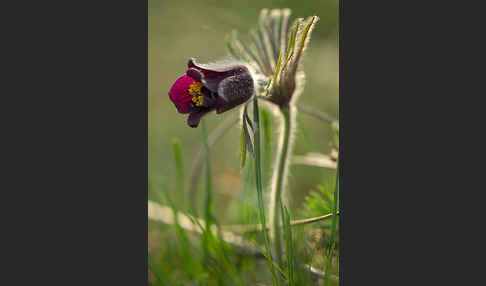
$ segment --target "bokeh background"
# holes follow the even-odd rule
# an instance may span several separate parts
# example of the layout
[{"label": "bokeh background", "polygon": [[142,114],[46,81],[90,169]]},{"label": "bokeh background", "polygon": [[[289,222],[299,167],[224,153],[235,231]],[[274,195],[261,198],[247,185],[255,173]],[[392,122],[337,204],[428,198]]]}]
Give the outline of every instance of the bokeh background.
[{"label": "bokeh background", "polygon": [[[245,36],[250,29],[256,26],[259,13],[262,8],[291,8],[292,14],[291,21],[297,17],[319,16],[320,20],[314,30],[311,41],[302,63],[306,74],[306,86],[298,102],[325,112],[336,118],[338,117],[338,0],[304,1],[267,1],[256,0],[234,1],[195,1],[181,0],[175,1],[149,0],[148,53],[149,135],[149,176],[150,182],[149,199],[157,201],[161,199],[157,193],[160,188],[175,190],[172,186],[175,184],[174,155],[172,151],[172,140],[177,137],[181,143],[184,167],[188,176],[193,159],[202,144],[201,128],[191,128],[186,125],[186,115],[178,114],[174,106],[169,100],[168,91],[175,80],[186,71],[188,58],[194,57],[201,63],[217,60],[226,57],[225,36],[235,29]],[[236,126],[216,145],[210,156],[214,188],[214,211],[222,217],[228,212],[232,201],[242,189],[242,172],[240,166],[240,130]],[[331,130],[330,125],[303,114],[297,114],[298,127],[295,144],[294,154],[303,154],[309,152],[329,153],[330,149]],[[335,176],[334,171],[313,167],[294,165],[290,170],[289,186],[292,196],[290,207],[297,210],[311,189],[326,180],[326,176]],[[240,112],[236,109],[220,115],[212,113],[204,118],[209,132],[224,118],[237,116]],[[183,200],[188,199],[179,193],[173,195]],[[273,132],[278,133],[277,127]]]}]

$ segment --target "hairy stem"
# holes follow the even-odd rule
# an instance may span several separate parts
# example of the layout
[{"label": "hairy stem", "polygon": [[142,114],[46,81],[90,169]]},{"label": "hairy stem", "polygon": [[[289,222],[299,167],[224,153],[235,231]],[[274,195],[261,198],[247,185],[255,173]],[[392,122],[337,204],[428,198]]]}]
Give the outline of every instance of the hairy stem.
[{"label": "hairy stem", "polygon": [[283,120],[282,128],[283,128],[276,160],[275,165],[272,188],[270,196],[270,218],[269,222],[270,228],[270,236],[275,249],[275,253],[276,261],[280,264],[282,260],[282,246],[281,242],[282,238],[281,234],[281,230],[279,226],[280,216],[280,208],[279,204],[281,201],[283,190],[286,183],[288,170],[288,166],[291,150],[291,137],[293,125],[291,123],[291,112],[293,111],[291,106],[280,107]]}]

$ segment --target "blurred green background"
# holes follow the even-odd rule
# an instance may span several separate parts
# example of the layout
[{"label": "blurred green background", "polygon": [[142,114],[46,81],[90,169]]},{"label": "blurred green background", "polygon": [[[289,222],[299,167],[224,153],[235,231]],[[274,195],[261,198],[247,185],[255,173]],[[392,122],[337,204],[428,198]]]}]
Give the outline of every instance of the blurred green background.
[{"label": "blurred green background", "polygon": [[[149,199],[159,201],[160,197],[154,192],[161,187],[172,191],[175,183],[174,156],[172,150],[172,138],[178,138],[181,143],[187,179],[193,159],[202,143],[201,128],[190,128],[186,123],[186,116],[178,113],[168,96],[168,91],[175,80],[186,71],[188,58],[194,57],[201,63],[217,60],[226,57],[225,36],[234,29],[239,30],[242,36],[246,36],[247,32],[256,26],[259,13],[262,8],[290,8],[292,12],[291,21],[297,17],[319,16],[320,20],[314,30],[310,44],[302,63],[306,76],[306,86],[298,102],[326,112],[337,119],[338,102],[338,0],[306,1],[263,1],[259,0],[241,1],[195,1],[181,0],[175,1],[149,0],[148,47],[149,57],[148,61],[149,73],[148,92],[149,132],[149,175],[151,187],[149,193]],[[240,149],[239,149],[240,131],[236,126],[216,145],[210,156],[213,177],[215,213],[224,214],[230,202],[241,189]],[[303,154],[309,152],[329,153],[329,142],[331,138],[330,125],[303,114],[298,114],[297,119],[298,126],[295,143],[294,154]],[[291,208],[296,209],[300,207],[309,190],[325,180],[327,176],[335,176],[334,171],[319,168],[303,166],[292,166],[290,170],[289,187],[292,193]],[[220,115],[212,113],[204,118],[209,132],[225,118],[239,115],[238,108]],[[278,128],[274,128],[274,135],[278,133]]]}]

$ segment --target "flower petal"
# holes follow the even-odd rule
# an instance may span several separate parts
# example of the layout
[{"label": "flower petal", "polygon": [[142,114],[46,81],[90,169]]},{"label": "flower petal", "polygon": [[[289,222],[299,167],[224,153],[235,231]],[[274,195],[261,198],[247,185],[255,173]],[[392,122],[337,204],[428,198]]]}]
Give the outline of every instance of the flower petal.
[{"label": "flower petal", "polygon": [[218,96],[226,101],[217,107],[217,114],[221,113],[231,109],[249,100],[254,92],[254,86],[252,76],[248,73],[240,73],[233,76],[228,77],[221,81],[218,87]]},{"label": "flower petal", "polygon": [[[187,74],[197,79],[203,83],[206,88],[215,93],[218,91],[218,86],[221,81],[227,77],[237,74],[241,73],[248,72],[247,68],[243,66],[239,65],[233,65],[225,67],[211,67],[197,64],[193,58],[188,61],[188,68]],[[196,71],[200,73],[197,75]],[[200,76],[202,73],[202,77]]]},{"label": "flower petal", "polygon": [[175,82],[169,92],[169,96],[171,100],[175,105],[179,113],[189,113],[193,108],[191,103],[192,99],[192,95],[188,91],[190,85],[196,82],[196,80],[187,75],[184,75],[179,78]]},{"label": "flower petal", "polygon": [[201,81],[203,77],[203,74],[201,72],[194,68],[189,68],[186,73],[188,76],[198,81]]},{"label": "flower petal", "polygon": [[189,126],[194,128],[198,126],[200,121],[202,117],[210,111],[211,110],[197,110],[197,111],[190,113],[187,122]]}]

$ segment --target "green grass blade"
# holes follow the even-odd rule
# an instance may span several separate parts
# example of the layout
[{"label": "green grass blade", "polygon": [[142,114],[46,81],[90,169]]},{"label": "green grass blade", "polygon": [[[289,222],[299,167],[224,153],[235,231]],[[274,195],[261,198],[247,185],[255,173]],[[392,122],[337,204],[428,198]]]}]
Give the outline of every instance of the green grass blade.
[{"label": "green grass blade", "polygon": [[242,128],[241,133],[240,145],[241,153],[241,162],[240,167],[243,168],[244,168],[246,160],[247,151],[246,148],[246,140],[244,128]]},{"label": "green grass blade", "polygon": [[288,283],[290,286],[294,285],[294,271],[293,267],[294,263],[294,259],[292,241],[292,232],[290,222],[290,216],[286,207],[282,207],[281,203],[283,225],[284,227],[286,245],[287,263],[287,269]]},{"label": "green grass blade", "polygon": [[266,227],[265,210],[264,211],[263,195],[261,164],[261,150],[260,129],[259,110],[257,98],[255,95],[253,100],[254,122],[254,128],[255,166],[256,186],[258,197],[258,204],[260,216],[260,219],[262,227],[266,250],[268,254],[267,258],[272,276],[273,284],[277,286],[277,280],[273,262],[272,260],[270,244],[268,234]]},{"label": "green grass blade", "polygon": [[184,193],[184,174],[183,161],[181,147],[179,140],[175,137],[172,141],[173,148],[174,154],[174,159],[176,174],[177,191],[176,204],[182,205],[182,209],[185,209],[184,205],[184,201],[182,197]]},{"label": "green grass blade", "polygon": [[338,201],[339,197],[338,198],[339,192],[339,158],[338,156],[337,169],[336,178],[336,182],[334,196],[334,201],[333,214],[331,226],[331,231],[329,248],[325,270],[324,285],[325,286],[327,286],[329,282],[330,271],[332,260],[334,249],[334,244],[336,232],[337,218]]},{"label": "green grass blade", "polygon": [[254,239],[250,239],[250,240],[255,246],[262,254],[264,257],[268,259],[281,275],[286,279],[287,279],[287,275],[286,274],[268,255],[258,244]]},{"label": "green grass blade", "polygon": [[165,269],[164,265],[161,263],[156,262],[156,261],[149,252],[148,255],[148,266],[149,270],[151,270],[154,275],[156,282],[157,280],[157,285],[166,285],[165,283],[167,283],[167,285],[172,285],[173,281],[172,282],[171,278]]},{"label": "green grass blade", "polygon": [[248,124],[253,131],[253,126],[252,122],[249,117],[247,113],[247,105],[245,105],[243,113],[243,119],[242,117],[243,123],[243,129],[245,137],[246,144],[247,146],[246,147],[249,153],[252,154],[253,154],[253,144],[251,140],[250,133],[247,126]]},{"label": "green grass blade", "polygon": [[190,279],[194,279],[197,269],[190,251],[190,245],[189,240],[186,233],[184,229],[180,226],[178,218],[178,212],[176,207],[173,201],[170,197],[166,189],[163,193],[165,200],[169,206],[172,210],[174,217],[174,224],[176,235],[178,239],[178,242],[180,246],[183,258],[183,262],[185,270]]},{"label": "green grass blade", "polygon": [[204,200],[204,213],[205,227],[205,231],[203,235],[203,261],[206,266],[209,260],[209,247],[210,239],[209,235],[211,234],[210,228],[211,224],[211,203],[212,197],[211,195],[212,191],[211,172],[209,160],[209,148],[206,127],[205,121],[202,121],[202,133],[205,151],[204,157],[205,159],[205,171]]},{"label": "green grass blade", "polygon": [[263,182],[268,182],[271,170],[270,166],[271,162],[271,130],[270,113],[267,109],[262,109],[261,112],[262,117],[261,119],[262,127],[263,151],[263,171],[264,169],[263,178]]},{"label": "green grass blade", "polygon": [[246,110],[247,110],[246,107],[248,106],[245,106],[245,109],[244,117],[246,120],[246,121],[252,130],[253,132],[253,125],[252,121],[248,115],[247,111]]}]

